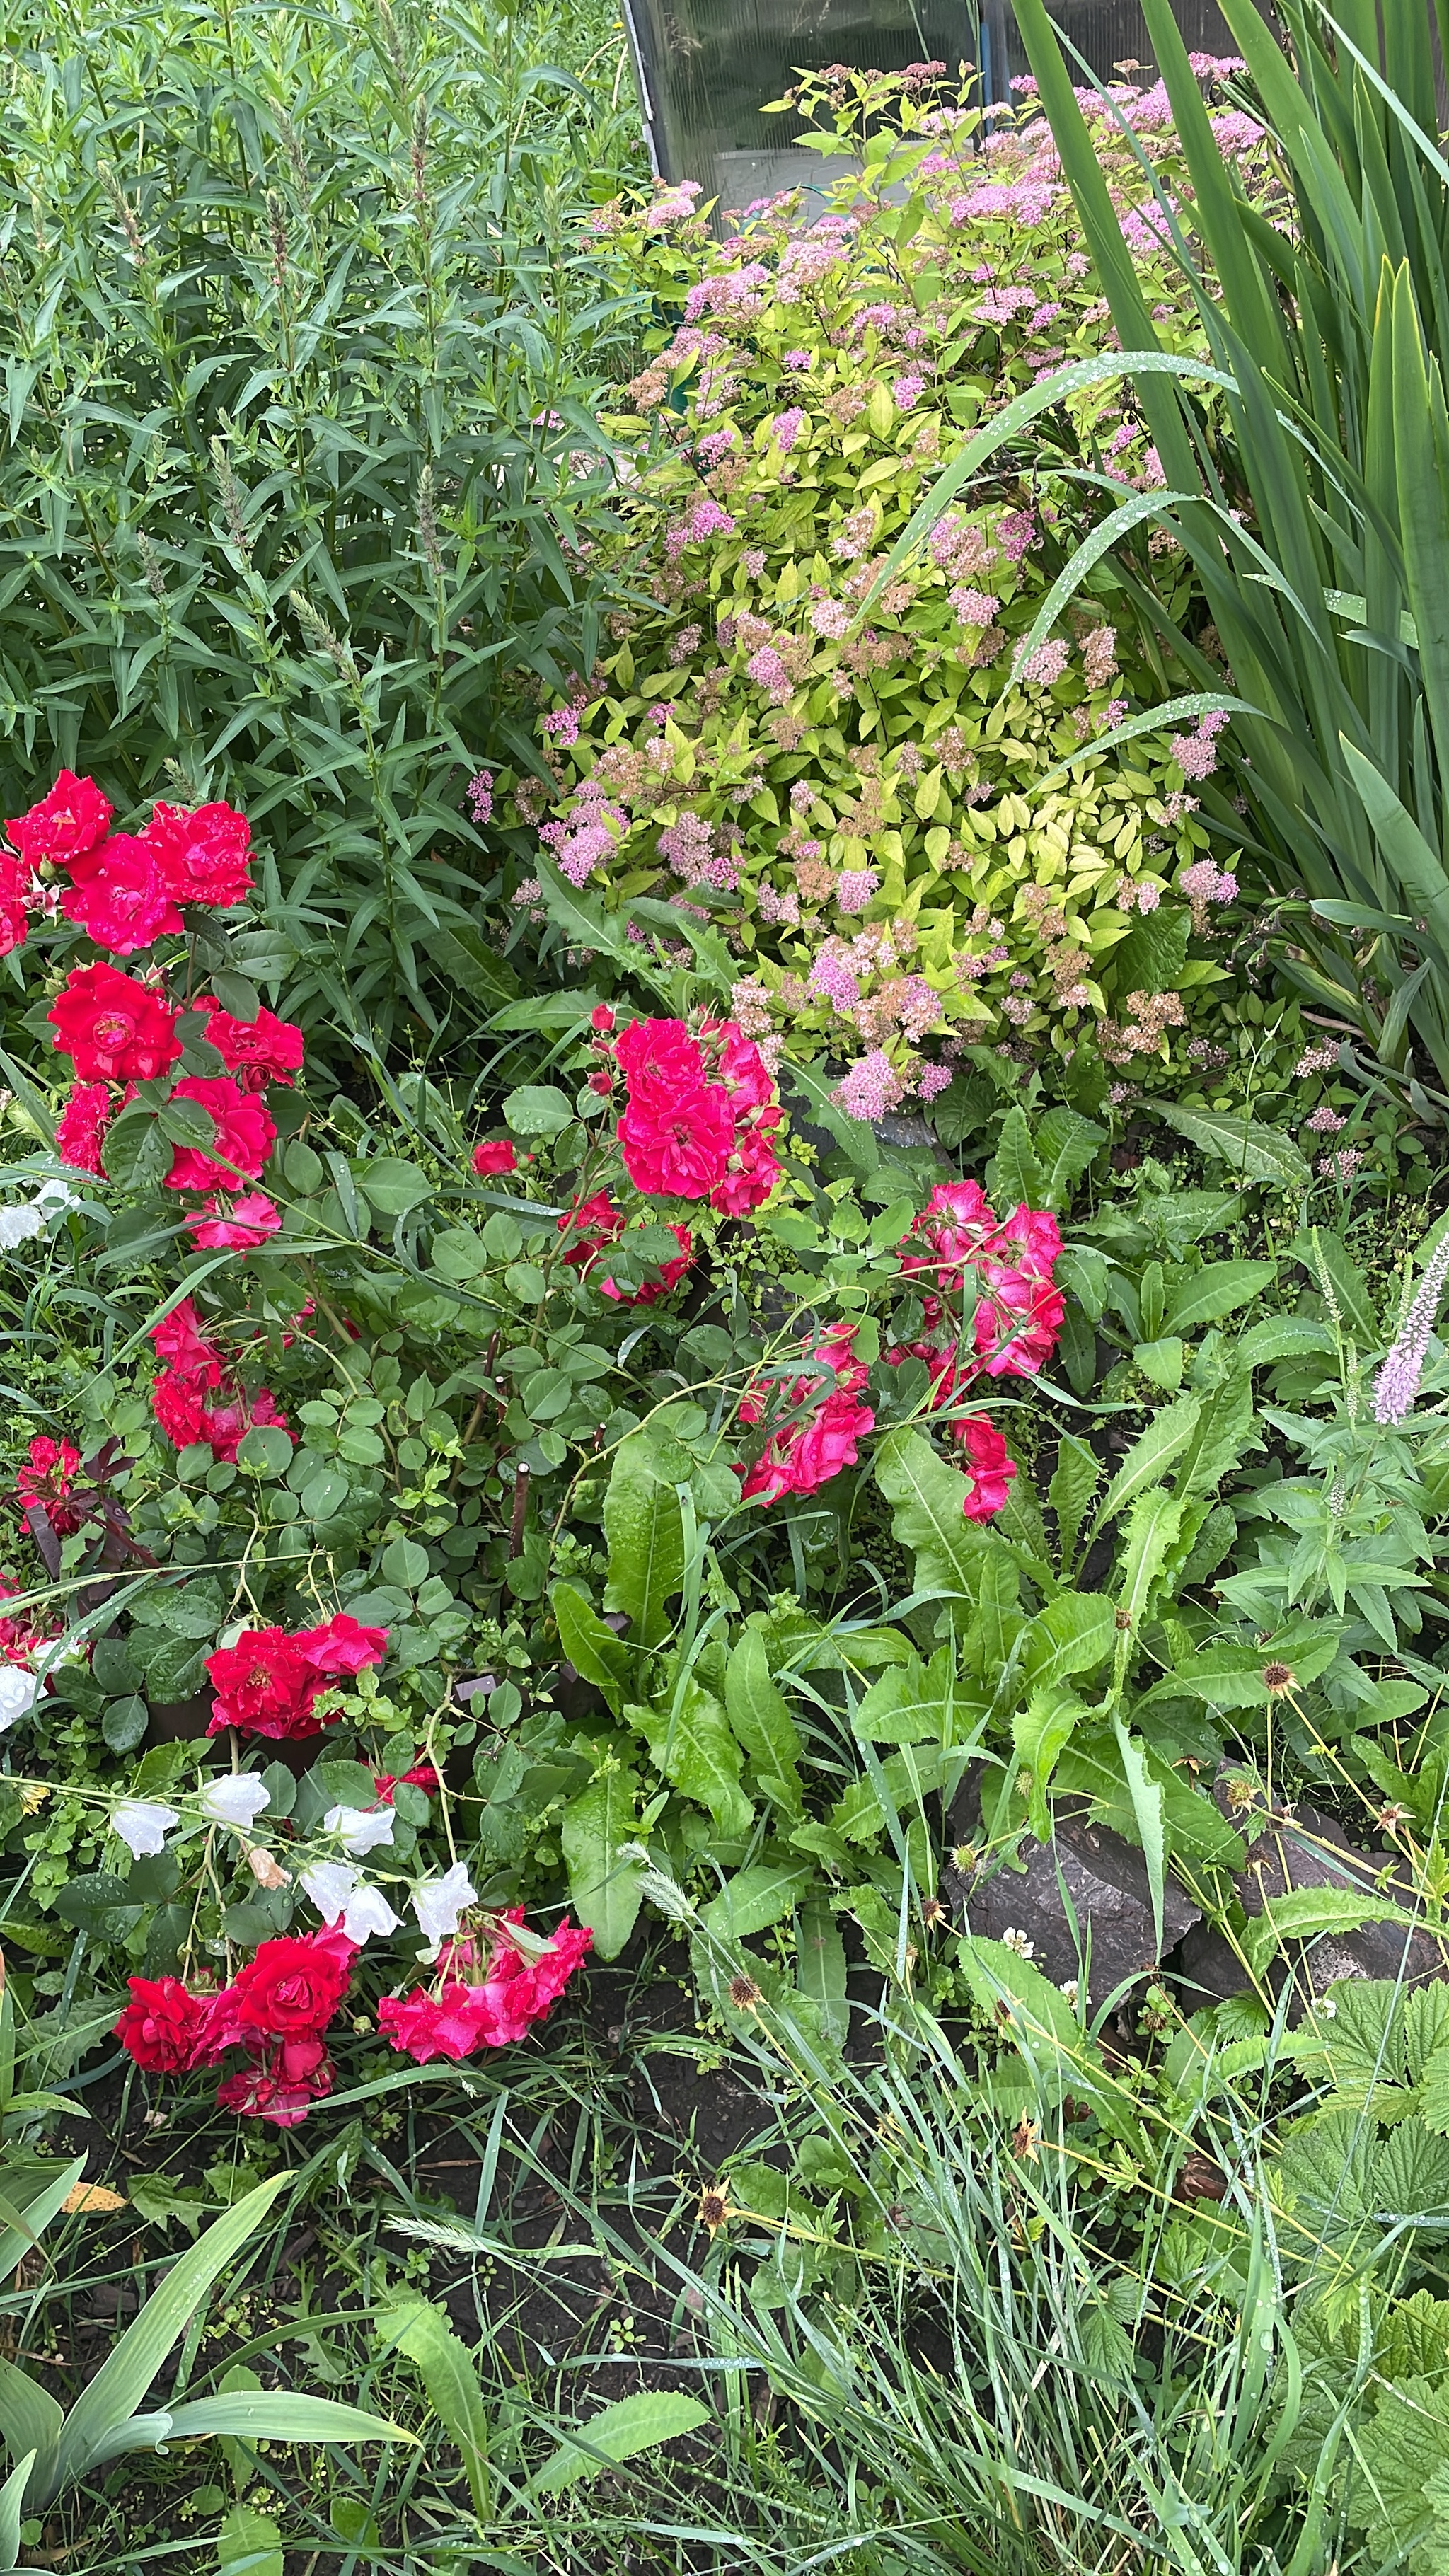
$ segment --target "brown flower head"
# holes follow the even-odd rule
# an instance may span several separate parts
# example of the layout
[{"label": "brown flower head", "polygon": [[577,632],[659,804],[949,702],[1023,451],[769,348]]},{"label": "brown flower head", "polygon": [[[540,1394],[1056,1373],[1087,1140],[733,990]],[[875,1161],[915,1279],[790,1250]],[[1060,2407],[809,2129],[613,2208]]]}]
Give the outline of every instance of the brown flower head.
[{"label": "brown flower head", "polygon": [[734,2213],[726,2192],[721,2186],[705,2188],[701,2195],[697,2212],[697,2223],[705,2227],[712,2236],[720,2230]]},{"label": "brown flower head", "polygon": [[741,1972],[730,1979],[728,1990],[729,2001],[738,2011],[747,2012],[755,2010],[763,2000],[762,1991],[750,1976]]},{"label": "brown flower head", "polygon": [[1291,1692],[1297,1687],[1297,1677],[1290,1666],[1280,1661],[1270,1661],[1262,1667],[1262,1680],[1270,1698],[1276,1698]]}]

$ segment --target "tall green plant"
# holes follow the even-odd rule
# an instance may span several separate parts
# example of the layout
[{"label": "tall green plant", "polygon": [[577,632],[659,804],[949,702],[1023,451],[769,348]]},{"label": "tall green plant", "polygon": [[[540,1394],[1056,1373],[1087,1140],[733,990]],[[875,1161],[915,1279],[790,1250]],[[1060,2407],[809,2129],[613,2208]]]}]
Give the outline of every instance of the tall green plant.
[{"label": "tall green plant", "polygon": [[[1194,192],[1191,214],[1157,196],[1193,290],[1218,379],[1225,380],[1226,437],[1212,436],[1182,371],[1165,357],[1043,0],[1019,0],[1017,16],[1134,385],[1167,478],[1154,510],[1191,555],[1231,673],[1242,784],[1268,866],[1287,890],[1306,890],[1304,948],[1290,968],[1316,998],[1356,1015],[1382,1060],[1410,1078],[1424,1057],[1449,1088],[1449,419],[1438,353],[1449,335],[1449,166],[1431,139],[1436,107],[1428,12],[1409,6],[1384,13],[1382,39],[1373,0],[1345,0],[1339,19],[1317,0],[1284,0],[1286,55],[1250,0],[1225,0],[1224,12],[1274,135],[1285,186],[1278,219],[1244,202],[1220,151],[1168,0],[1143,1]],[[1173,624],[1143,573],[1137,595],[1180,676],[1211,691],[1223,676],[1193,629]],[[1102,550],[1100,531],[1043,608],[1040,633]],[[902,557],[925,533],[951,497],[945,476],[900,541]],[[1119,513],[1112,533],[1123,546],[1146,506],[1136,499]],[[1242,825],[1210,791],[1225,824]]]},{"label": "tall green plant", "polygon": [[57,763],[103,767],[126,803],[224,797],[249,812],[275,865],[254,963],[266,978],[303,959],[290,993],[305,1018],[350,1017],[385,1032],[398,1007],[441,1019],[450,983],[501,999],[471,924],[479,836],[462,801],[469,778],[516,740],[509,695],[528,672],[556,689],[591,646],[596,611],[580,547],[607,488],[590,395],[626,315],[578,218],[616,182],[627,144],[623,117],[484,7],[349,6],[216,14],[181,0],[81,19],[63,0],[4,0],[7,129],[0,155],[0,350],[6,393],[0,440],[0,720],[5,812],[19,812]]}]

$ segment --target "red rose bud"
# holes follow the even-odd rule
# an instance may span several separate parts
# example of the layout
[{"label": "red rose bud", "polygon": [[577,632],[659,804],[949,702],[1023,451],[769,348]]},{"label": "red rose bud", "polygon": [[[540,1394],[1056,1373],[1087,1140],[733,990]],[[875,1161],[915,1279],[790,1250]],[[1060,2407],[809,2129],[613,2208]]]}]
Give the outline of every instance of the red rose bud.
[{"label": "red rose bud", "polygon": [[591,1014],[591,1026],[598,1032],[611,1033],[615,1026],[615,1014],[611,1006],[601,1003],[594,1008]]}]

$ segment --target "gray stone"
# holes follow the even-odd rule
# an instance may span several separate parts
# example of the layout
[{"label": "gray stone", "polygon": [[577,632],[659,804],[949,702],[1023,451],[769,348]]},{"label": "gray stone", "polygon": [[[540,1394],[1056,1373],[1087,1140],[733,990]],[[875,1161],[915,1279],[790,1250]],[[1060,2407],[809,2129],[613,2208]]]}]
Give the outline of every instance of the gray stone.
[{"label": "gray stone", "polygon": [[[1248,1917],[1260,1916],[1265,1905],[1292,1890],[1325,1889],[1370,1896],[1386,1893],[1409,1914],[1422,1911],[1406,1878],[1397,1875],[1384,1886],[1384,1873],[1401,1867],[1392,1851],[1353,1846],[1335,1818],[1303,1805],[1271,1811],[1266,1829],[1250,1846],[1247,1865],[1233,1883]],[[1399,1980],[1412,1987],[1444,1973],[1437,1945],[1427,1933],[1406,1933],[1401,1927],[1379,1923],[1288,1946],[1302,1992],[1319,1992],[1347,1977]],[[1225,1937],[1201,1923],[1187,1936],[1171,1966],[1189,2012],[1246,1991],[1250,1982]],[[1267,1983],[1276,1993],[1286,1972],[1283,1956],[1274,1961]]]},{"label": "gray stone", "polygon": [[[1056,1814],[1052,1844],[1024,1837],[1019,1852],[1026,1871],[1003,1867],[988,1879],[975,1878],[964,1892],[967,1929],[1000,1940],[1010,1930],[1020,1931],[1033,1945],[1033,1964],[1057,1986],[1080,1977],[1083,1956],[1087,1957],[1089,2001],[1096,2010],[1124,1985],[1156,1973],[1159,1963],[1148,1874],[1142,1853],[1114,1831],[1065,1806]],[[1171,1951],[1199,1919],[1199,1910],[1170,1876],[1164,1891],[1163,1948]],[[1063,1900],[1063,1884],[1076,1917],[1079,1939],[1075,1936]]]}]

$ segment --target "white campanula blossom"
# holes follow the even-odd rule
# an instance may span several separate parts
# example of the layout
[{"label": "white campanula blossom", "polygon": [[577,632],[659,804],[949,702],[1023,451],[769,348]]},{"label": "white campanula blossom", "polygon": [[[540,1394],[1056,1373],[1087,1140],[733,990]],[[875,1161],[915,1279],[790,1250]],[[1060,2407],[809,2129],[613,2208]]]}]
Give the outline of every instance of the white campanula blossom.
[{"label": "white campanula blossom", "polygon": [[14,1251],[23,1243],[41,1236],[51,1213],[72,1204],[73,1194],[65,1183],[58,1180],[50,1180],[43,1184],[36,1197],[31,1201],[0,1207],[0,1251]]},{"label": "white campanula blossom", "polygon": [[365,1884],[358,1886],[343,1912],[342,1924],[346,1937],[361,1947],[374,1934],[385,1937],[398,1929],[401,1921],[379,1887]]},{"label": "white campanula blossom", "polygon": [[178,1811],[162,1803],[132,1800],[120,1802],[111,1813],[111,1829],[136,1858],[155,1855],[162,1851],[168,1831],[180,1821]]},{"label": "white campanula blossom", "polygon": [[396,1818],[392,1807],[385,1806],[369,1809],[360,1809],[339,1804],[328,1810],[323,1819],[323,1832],[337,1838],[348,1853],[361,1857],[381,1845],[391,1845]]},{"label": "white campanula blossom", "polygon": [[455,1863],[442,1877],[418,1882],[412,1890],[411,1903],[426,1940],[435,1948],[456,1932],[463,1912],[478,1900],[463,1863]]},{"label": "white campanula blossom", "polygon": [[270,1804],[270,1793],[258,1774],[228,1774],[206,1781],[200,1793],[199,1804],[203,1815],[211,1822],[223,1823],[245,1829],[251,1826],[256,1816]]},{"label": "white campanula blossom", "polygon": [[38,1694],[39,1685],[34,1674],[20,1665],[5,1663],[0,1665],[0,1733],[7,1729],[32,1709]]},{"label": "white campanula blossom", "polygon": [[379,1888],[361,1883],[359,1872],[345,1862],[321,1862],[301,1873],[301,1885],[328,1928],[340,1923],[347,1938],[361,1947],[374,1933],[384,1937],[398,1928],[400,1920]]}]

